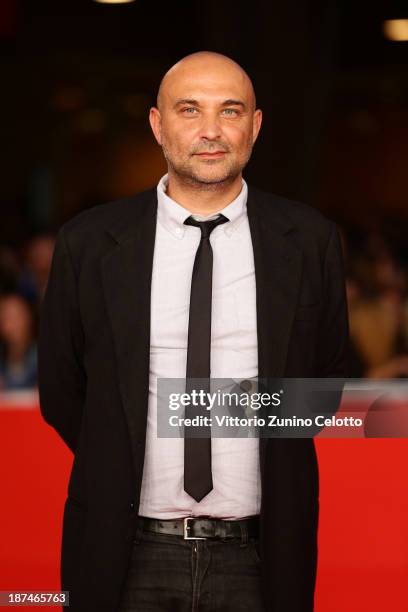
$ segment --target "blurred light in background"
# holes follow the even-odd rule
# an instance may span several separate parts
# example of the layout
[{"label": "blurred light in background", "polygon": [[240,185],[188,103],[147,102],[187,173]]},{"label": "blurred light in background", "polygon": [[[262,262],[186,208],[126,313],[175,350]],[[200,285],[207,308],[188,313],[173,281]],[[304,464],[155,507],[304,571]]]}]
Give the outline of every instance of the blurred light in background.
[{"label": "blurred light in background", "polygon": [[75,86],[70,86],[59,86],[56,90],[51,99],[52,106],[59,111],[65,112],[78,110],[84,106],[85,102],[85,94],[82,88]]},{"label": "blurred light in background", "polygon": [[80,131],[90,133],[97,133],[101,132],[105,129],[107,122],[107,117],[106,113],[102,110],[98,109],[89,109],[82,112],[78,118],[77,123],[77,127]]},{"label": "blurred light in background", "polygon": [[119,4],[130,3],[134,1],[135,0],[94,0],[95,2],[109,4]]},{"label": "blurred light in background", "polygon": [[130,94],[123,97],[122,102],[122,108],[125,113],[129,116],[135,118],[142,118],[147,116],[148,110],[151,102],[151,98],[145,94]]},{"label": "blurred light in background", "polygon": [[383,27],[385,36],[390,40],[400,42],[404,41],[408,41],[408,19],[392,19],[390,20],[386,20]]}]

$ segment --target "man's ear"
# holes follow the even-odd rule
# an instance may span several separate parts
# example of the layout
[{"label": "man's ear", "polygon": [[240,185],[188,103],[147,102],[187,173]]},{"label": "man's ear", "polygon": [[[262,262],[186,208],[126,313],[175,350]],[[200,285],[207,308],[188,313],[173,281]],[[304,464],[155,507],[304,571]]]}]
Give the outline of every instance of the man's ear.
[{"label": "man's ear", "polygon": [[149,114],[149,119],[152,131],[160,147],[162,143],[161,140],[161,116],[159,110],[155,107],[151,107]]},{"label": "man's ear", "polygon": [[253,144],[254,144],[258,136],[261,127],[262,119],[262,112],[260,109],[256,109],[254,113],[253,122]]}]

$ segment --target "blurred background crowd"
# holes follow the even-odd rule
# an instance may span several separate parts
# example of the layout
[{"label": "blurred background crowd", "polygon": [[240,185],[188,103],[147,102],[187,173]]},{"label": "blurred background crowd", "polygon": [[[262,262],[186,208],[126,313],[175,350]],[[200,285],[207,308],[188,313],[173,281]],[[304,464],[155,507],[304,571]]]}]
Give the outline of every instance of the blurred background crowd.
[{"label": "blurred background crowd", "polygon": [[375,0],[368,5],[347,0],[288,0],[282,4],[255,0],[244,12],[216,0],[203,4],[192,1],[160,6],[141,0],[113,4],[93,1],[1,0],[0,5],[0,44],[4,94],[0,100],[3,170],[0,188],[0,390],[35,388],[37,375],[36,344],[40,311],[51,262],[56,233],[61,224],[85,208],[153,187],[166,169],[161,154],[150,133],[147,118],[149,106],[154,103],[159,79],[168,67],[184,55],[203,48],[220,52],[235,58],[252,76],[265,123],[244,178],[251,183],[284,196],[306,201],[337,222],[341,231],[346,271],[351,337],[349,369],[350,377],[395,378],[408,377],[408,184],[408,7],[402,2]]}]

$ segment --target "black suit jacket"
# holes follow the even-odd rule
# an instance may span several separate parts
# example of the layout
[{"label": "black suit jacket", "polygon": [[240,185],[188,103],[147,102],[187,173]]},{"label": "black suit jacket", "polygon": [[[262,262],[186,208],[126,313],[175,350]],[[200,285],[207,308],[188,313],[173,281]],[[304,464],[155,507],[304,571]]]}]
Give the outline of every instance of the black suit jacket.
[{"label": "black suit jacket", "polygon": [[[149,376],[150,293],[157,210],[156,189],[132,197],[88,209],[65,224],[58,233],[49,281],[42,309],[39,344],[39,390],[42,415],[75,454],[64,512],[61,568],[62,588],[70,591],[72,612],[115,611],[118,607],[131,553],[134,521],[138,508],[144,458]],[[340,377],[344,375],[348,328],[344,280],[340,243],[336,226],[311,207],[260,191],[250,186],[247,207],[255,261],[257,312],[259,377]],[[313,605],[317,558],[318,493],[318,469],[313,439],[261,439],[260,448],[262,493],[261,510],[261,549],[264,599],[267,612],[311,612]]]}]

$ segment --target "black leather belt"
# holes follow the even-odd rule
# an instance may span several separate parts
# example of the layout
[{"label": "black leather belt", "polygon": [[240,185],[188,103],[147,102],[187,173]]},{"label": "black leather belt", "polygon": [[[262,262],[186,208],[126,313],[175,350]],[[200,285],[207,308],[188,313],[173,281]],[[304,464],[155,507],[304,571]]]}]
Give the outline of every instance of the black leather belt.
[{"label": "black leather belt", "polygon": [[188,517],[180,519],[164,520],[138,516],[138,525],[141,530],[144,531],[162,534],[182,536],[185,540],[189,540],[213,538],[238,538],[242,537],[255,538],[259,536],[259,516],[257,515],[246,519],[238,520],[225,520],[206,517]]}]

